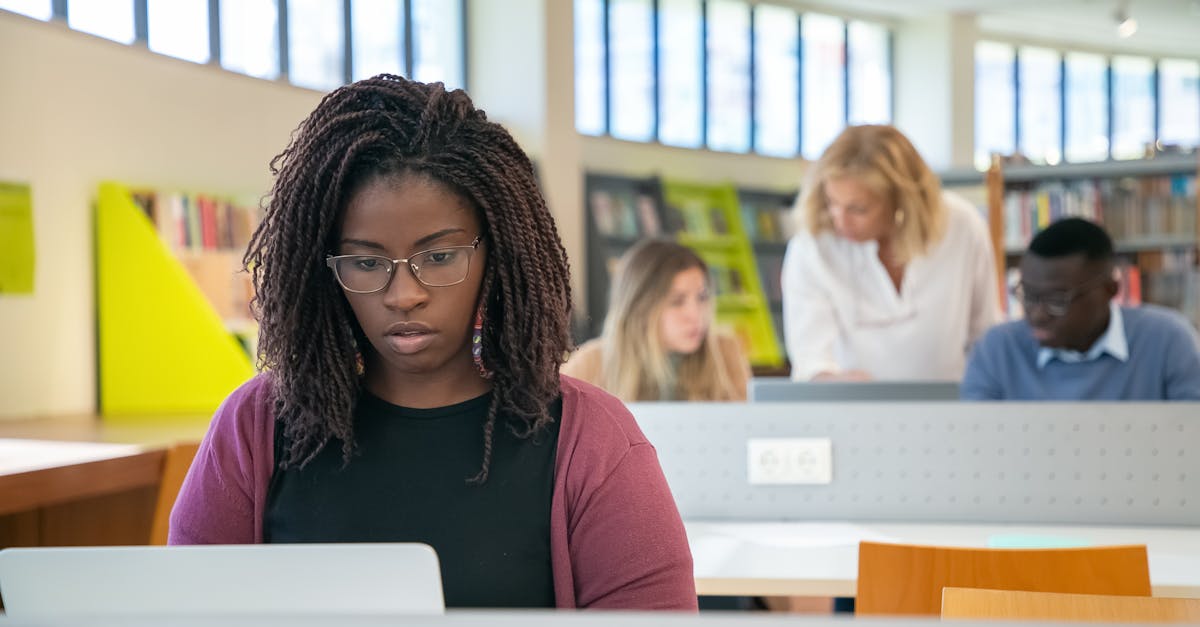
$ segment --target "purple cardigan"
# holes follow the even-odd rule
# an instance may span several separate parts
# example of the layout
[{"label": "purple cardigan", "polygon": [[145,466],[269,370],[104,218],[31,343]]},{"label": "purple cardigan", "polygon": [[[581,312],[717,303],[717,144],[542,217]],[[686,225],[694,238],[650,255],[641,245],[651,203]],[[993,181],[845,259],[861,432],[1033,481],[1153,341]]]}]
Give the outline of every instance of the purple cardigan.
[{"label": "purple cardigan", "polygon": [[[551,510],[550,541],[556,605],[561,608],[667,609],[695,611],[697,607],[692,560],[684,528],[653,448],[621,401],[591,385],[563,375],[561,382],[563,401]],[[169,544],[241,544],[262,542],[266,493],[274,465],[271,375],[262,373],[233,392],[218,409],[185,480],[170,517]]]}]

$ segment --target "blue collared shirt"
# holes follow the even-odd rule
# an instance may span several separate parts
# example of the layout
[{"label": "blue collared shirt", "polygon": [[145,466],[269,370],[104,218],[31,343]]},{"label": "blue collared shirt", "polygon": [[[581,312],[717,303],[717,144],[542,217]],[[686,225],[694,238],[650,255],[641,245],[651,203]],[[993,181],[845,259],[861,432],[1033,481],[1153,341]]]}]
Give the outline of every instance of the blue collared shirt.
[{"label": "blue collared shirt", "polygon": [[1037,367],[1042,370],[1052,360],[1057,359],[1065,363],[1079,363],[1093,361],[1107,353],[1121,362],[1126,362],[1129,357],[1128,339],[1124,327],[1123,315],[1119,306],[1114,302],[1110,302],[1110,321],[1105,331],[1089,349],[1085,352],[1045,347],[1040,348],[1037,355]]}]

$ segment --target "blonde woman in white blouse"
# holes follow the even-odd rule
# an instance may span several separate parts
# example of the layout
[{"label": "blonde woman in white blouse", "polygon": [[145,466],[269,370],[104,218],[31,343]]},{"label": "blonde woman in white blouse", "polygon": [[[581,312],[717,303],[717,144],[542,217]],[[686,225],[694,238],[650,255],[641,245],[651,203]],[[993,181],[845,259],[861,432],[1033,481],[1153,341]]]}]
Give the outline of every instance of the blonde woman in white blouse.
[{"label": "blonde woman in white blouse", "polygon": [[782,273],[785,338],[794,380],[960,380],[970,346],[999,319],[993,255],[986,225],[976,209],[964,199],[942,190],[939,181],[907,138],[892,126],[855,126],[843,131],[810,169],[795,211],[800,227],[788,246]]}]

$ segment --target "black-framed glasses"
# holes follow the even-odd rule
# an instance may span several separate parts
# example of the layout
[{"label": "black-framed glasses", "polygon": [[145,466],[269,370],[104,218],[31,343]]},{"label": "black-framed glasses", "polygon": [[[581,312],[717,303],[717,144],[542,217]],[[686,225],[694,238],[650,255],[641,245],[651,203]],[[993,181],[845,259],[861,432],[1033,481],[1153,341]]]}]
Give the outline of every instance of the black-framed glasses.
[{"label": "black-framed glasses", "polygon": [[1071,289],[1063,290],[1053,290],[1042,292],[1032,291],[1027,288],[1023,282],[1017,283],[1011,290],[1012,296],[1022,303],[1022,305],[1027,312],[1040,305],[1044,307],[1047,313],[1055,317],[1060,317],[1067,313],[1072,303],[1089,289],[1110,276],[1102,274],[1092,278]]},{"label": "black-framed glasses", "polygon": [[442,247],[414,253],[409,258],[393,259],[376,255],[350,255],[328,256],[325,264],[332,269],[337,280],[346,291],[362,294],[372,293],[384,290],[389,286],[397,267],[402,264],[408,268],[419,282],[430,287],[447,287],[463,282],[469,273],[471,258],[482,240],[482,236],[477,236],[470,245]]}]

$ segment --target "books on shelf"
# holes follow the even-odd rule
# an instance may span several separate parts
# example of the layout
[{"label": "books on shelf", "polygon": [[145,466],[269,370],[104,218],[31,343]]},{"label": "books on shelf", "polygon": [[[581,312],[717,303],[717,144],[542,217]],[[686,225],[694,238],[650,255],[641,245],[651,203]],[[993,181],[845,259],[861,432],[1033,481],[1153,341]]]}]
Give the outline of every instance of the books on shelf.
[{"label": "books on shelf", "polygon": [[788,241],[795,232],[793,209],[795,194],[778,194],[758,192],[739,192],[738,197],[743,227],[750,240],[757,242],[783,243]]},{"label": "books on shelf", "polygon": [[248,338],[254,334],[244,330],[254,326],[245,322],[253,319],[251,308],[253,289],[249,274],[242,271],[242,258],[252,235],[261,220],[261,211],[257,206],[217,195],[144,189],[134,189],[129,192],[134,203],[148,218],[162,241],[186,270],[217,313],[232,331]]},{"label": "books on shelf", "polygon": [[1009,189],[1004,198],[1005,232],[1005,247],[1010,251],[1023,249],[1032,236],[1056,220],[1067,217],[1081,217],[1101,223],[1119,246],[1150,247],[1193,244],[1196,238],[1196,175],[1172,175],[1132,178],[1083,179],[1072,181],[1050,181],[1027,188]]},{"label": "books on shelf", "polygon": [[597,229],[604,236],[627,238],[655,237],[663,233],[663,229],[659,218],[657,202],[650,192],[631,187],[621,188],[614,186],[602,188],[598,187],[590,191],[588,198],[588,208]]},{"label": "books on shelf", "polygon": [[229,199],[211,195],[149,190],[131,191],[135,203],[144,211],[154,225],[162,240],[173,250],[235,250],[244,251],[260,220],[261,211],[255,206],[239,203]]}]

